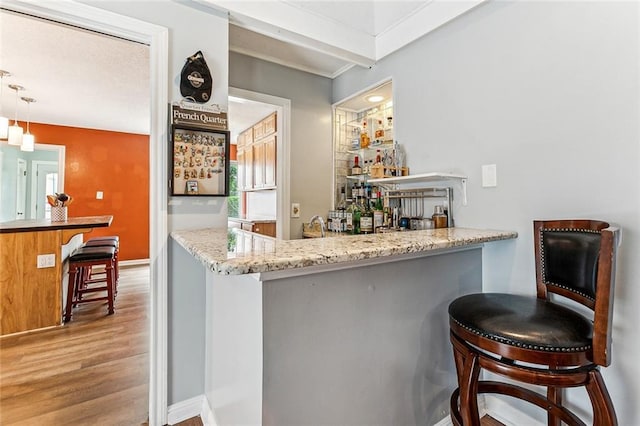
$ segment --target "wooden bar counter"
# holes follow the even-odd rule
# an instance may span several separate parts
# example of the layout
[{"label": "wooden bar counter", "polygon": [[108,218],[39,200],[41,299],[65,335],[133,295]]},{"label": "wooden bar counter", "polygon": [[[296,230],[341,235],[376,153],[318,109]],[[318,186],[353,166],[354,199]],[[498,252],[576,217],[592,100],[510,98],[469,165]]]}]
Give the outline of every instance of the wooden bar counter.
[{"label": "wooden bar counter", "polygon": [[[62,324],[62,296],[64,275],[62,247],[70,242],[75,235],[91,232],[95,228],[110,226],[113,216],[102,216],[80,217],[70,218],[64,222],[52,222],[48,220],[22,220],[0,223],[0,336],[48,327]],[[52,255],[55,259],[52,266],[38,267],[38,255]]]}]

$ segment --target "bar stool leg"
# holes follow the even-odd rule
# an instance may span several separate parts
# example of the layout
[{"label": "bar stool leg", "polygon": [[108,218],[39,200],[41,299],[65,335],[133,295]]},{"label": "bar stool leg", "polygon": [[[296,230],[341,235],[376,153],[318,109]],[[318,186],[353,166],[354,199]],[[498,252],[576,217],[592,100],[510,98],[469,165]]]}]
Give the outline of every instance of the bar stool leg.
[{"label": "bar stool leg", "polygon": [[68,322],[71,321],[73,300],[75,299],[76,286],[76,282],[79,275],[78,272],[78,267],[75,265],[70,265],[69,277],[68,281],[67,300],[65,309],[64,322]]}]

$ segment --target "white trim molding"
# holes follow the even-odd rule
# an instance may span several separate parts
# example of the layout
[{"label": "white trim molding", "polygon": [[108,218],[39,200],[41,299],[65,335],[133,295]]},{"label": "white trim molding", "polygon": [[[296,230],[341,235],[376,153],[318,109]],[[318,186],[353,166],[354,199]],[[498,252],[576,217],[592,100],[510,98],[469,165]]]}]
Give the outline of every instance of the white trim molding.
[{"label": "white trim molding", "polygon": [[167,424],[173,425],[194,417],[202,415],[203,408],[206,403],[206,399],[204,395],[199,395],[172,405],[168,407]]}]

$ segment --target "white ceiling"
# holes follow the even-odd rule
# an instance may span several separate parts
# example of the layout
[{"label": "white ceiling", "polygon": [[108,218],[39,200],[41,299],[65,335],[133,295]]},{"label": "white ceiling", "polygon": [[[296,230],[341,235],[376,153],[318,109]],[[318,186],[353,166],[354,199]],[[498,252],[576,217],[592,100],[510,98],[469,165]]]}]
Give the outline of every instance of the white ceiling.
[{"label": "white ceiling", "polygon": [[[147,134],[149,130],[149,49],[145,45],[0,10],[0,68],[14,74],[4,79],[0,107],[3,115],[13,118],[15,110],[15,92],[6,88],[8,84],[23,85],[26,90],[19,95],[37,99],[30,109],[30,121],[45,123]],[[277,0],[260,1],[214,0],[197,0],[200,4],[229,12],[230,22],[230,50],[323,76],[333,78],[353,66],[371,66],[379,59],[470,9],[485,0],[430,0],[426,1],[344,0],[303,1]],[[245,129],[270,113],[273,108],[253,103],[239,103],[231,99],[229,105],[229,119],[233,134]],[[18,120],[26,120],[27,104],[19,100]]]}]

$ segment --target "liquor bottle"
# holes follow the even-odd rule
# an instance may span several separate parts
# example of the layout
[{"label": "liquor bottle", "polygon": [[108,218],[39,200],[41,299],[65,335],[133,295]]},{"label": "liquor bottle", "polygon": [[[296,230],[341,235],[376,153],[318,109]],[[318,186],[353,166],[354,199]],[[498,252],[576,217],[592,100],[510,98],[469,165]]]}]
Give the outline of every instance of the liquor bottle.
[{"label": "liquor bottle", "polygon": [[385,133],[384,128],[382,122],[382,120],[378,120],[377,125],[377,127],[375,131],[375,139],[380,141],[381,143],[382,141]]},{"label": "liquor bottle", "polygon": [[[360,234],[361,230],[360,225],[361,227],[361,212],[358,201],[358,197],[354,195],[354,200],[347,210],[347,215],[351,217],[351,226],[350,233],[355,235]],[[348,227],[348,221],[347,224]]]},{"label": "liquor bottle", "polygon": [[362,174],[362,168],[359,163],[359,156],[357,155],[355,156],[354,157],[354,163],[351,170],[351,174],[354,175],[358,175]]},{"label": "liquor bottle", "polygon": [[384,216],[382,199],[381,192],[377,190],[377,195],[375,201],[373,212],[373,222],[374,232],[380,229],[380,227],[384,226]]},{"label": "liquor bottle", "polygon": [[373,224],[373,212],[369,206],[369,204],[366,200],[364,203],[364,208],[361,214],[360,223],[360,227],[361,233],[365,234],[369,234],[373,233],[374,229]]},{"label": "liquor bottle", "polygon": [[347,205],[346,202],[345,188],[343,187],[341,187],[340,198],[339,196],[339,201],[336,208],[337,210],[342,211],[346,210]]},{"label": "liquor bottle", "polygon": [[444,213],[443,206],[437,204],[434,208],[434,214],[432,215],[432,219],[436,228],[446,228],[447,226],[447,217]]},{"label": "liquor bottle", "polygon": [[360,148],[364,149],[369,147],[370,143],[370,138],[368,134],[366,121],[364,121],[362,131],[360,135]]},{"label": "liquor bottle", "polygon": [[377,149],[375,161],[376,166],[377,165],[382,163],[382,159],[381,150],[379,149]]},{"label": "liquor bottle", "polygon": [[387,117],[387,122],[385,130],[384,141],[390,141],[392,142],[394,137],[393,136],[394,132],[393,131],[393,119],[391,116]]}]

